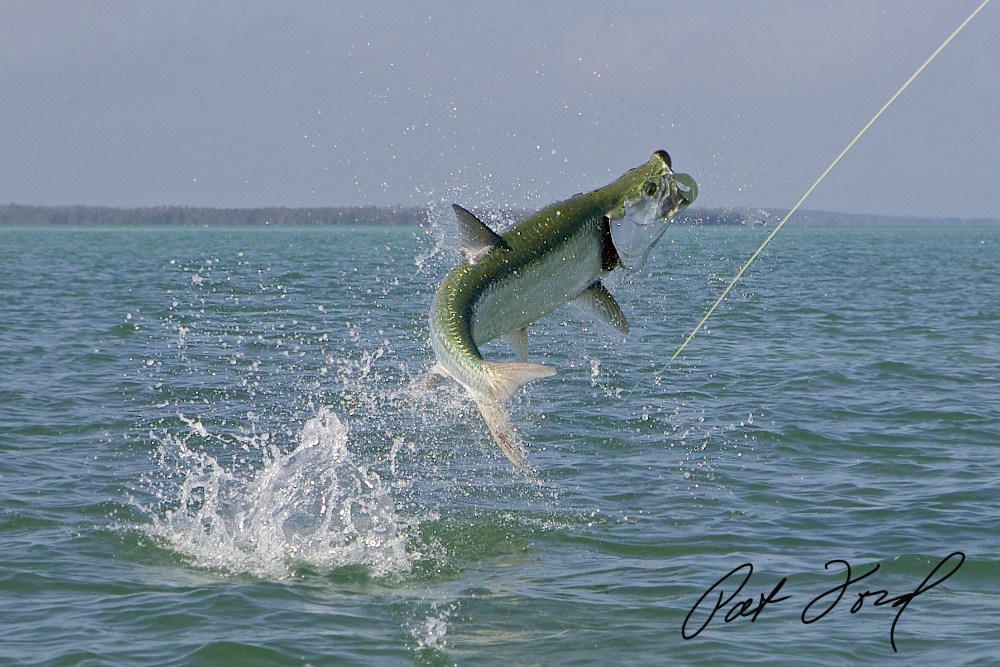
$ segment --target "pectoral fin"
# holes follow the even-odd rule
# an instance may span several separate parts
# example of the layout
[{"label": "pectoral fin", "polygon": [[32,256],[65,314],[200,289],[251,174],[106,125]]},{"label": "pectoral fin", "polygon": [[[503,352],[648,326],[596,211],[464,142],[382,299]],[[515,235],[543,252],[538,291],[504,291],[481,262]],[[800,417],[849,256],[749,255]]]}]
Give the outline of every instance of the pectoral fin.
[{"label": "pectoral fin", "polygon": [[506,242],[468,210],[454,203],[453,208],[457,218],[461,251],[470,264],[475,264],[488,254],[493,249],[499,247],[508,248]]},{"label": "pectoral fin", "polygon": [[629,332],[628,323],[619,305],[601,282],[596,282],[575,298],[573,303],[596,316],[600,321],[613,327],[626,336]]}]

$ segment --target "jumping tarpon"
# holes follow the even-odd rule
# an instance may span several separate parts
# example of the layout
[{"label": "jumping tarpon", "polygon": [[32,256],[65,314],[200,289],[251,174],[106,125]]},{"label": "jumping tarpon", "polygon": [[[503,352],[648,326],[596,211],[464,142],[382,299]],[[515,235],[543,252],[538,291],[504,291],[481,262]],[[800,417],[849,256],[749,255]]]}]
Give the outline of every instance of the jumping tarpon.
[{"label": "jumping tarpon", "polygon": [[[530,471],[503,406],[521,385],[556,373],[551,366],[527,362],[527,326],[565,303],[574,302],[596,315],[598,319],[627,334],[629,328],[619,305],[600,281],[604,275],[619,267],[637,271],[676,214],[697,199],[697,183],[687,174],[673,173],[670,156],[663,150],[655,152],[646,164],[629,171],[609,185],[545,207],[500,236],[462,206],[454,205],[463,260],[448,274],[435,294],[429,317],[430,340],[437,359],[435,372],[458,381],[475,400],[493,437],[506,456],[520,471]],[[479,346],[499,337],[509,340],[521,361],[495,362],[483,360]]]}]

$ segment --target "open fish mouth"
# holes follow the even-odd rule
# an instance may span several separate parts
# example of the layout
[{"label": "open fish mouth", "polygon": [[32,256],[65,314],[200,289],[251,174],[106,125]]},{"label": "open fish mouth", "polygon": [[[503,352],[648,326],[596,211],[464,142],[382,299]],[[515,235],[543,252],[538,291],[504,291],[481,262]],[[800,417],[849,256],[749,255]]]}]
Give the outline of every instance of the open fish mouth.
[{"label": "open fish mouth", "polygon": [[659,217],[666,218],[688,207],[698,198],[698,185],[690,175],[683,173],[675,173],[670,176],[671,182],[671,196],[665,197],[661,204]]},{"label": "open fish mouth", "polygon": [[677,173],[673,175],[673,181],[676,187],[676,193],[679,199],[684,202],[678,208],[684,208],[690,205],[697,199],[698,193],[698,187],[696,182],[690,175],[682,173]]}]

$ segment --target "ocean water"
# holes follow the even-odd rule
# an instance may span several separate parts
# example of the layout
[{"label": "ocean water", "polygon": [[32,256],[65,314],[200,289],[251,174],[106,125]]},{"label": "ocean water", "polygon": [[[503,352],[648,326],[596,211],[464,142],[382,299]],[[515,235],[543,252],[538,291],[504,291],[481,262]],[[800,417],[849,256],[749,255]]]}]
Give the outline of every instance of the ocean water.
[{"label": "ocean water", "polygon": [[[996,665],[1000,659],[1000,271],[1000,227],[819,227],[790,223],[676,363],[670,356],[768,229],[671,227],[642,273],[609,281],[634,332],[626,340],[566,308],[531,329],[532,358],[558,367],[559,375],[523,389],[510,407],[536,475],[518,475],[496,448],[469,399],[449,382],[425,386],[432,354],[426,341],[426,313],[435,285],[456,260],[443,219],[422,228],[0,229],[0,663],[14,665],[300,665],[827,664]],[[510,356],[503,344],[489,344],[487,357]]]}]

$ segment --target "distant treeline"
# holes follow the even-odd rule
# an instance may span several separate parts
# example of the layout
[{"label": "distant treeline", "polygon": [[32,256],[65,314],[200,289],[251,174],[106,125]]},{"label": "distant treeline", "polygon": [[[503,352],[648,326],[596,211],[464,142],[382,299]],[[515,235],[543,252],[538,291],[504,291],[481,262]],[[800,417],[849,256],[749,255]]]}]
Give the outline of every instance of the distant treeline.
[{"label": "distant treeline", "polygon": [[0,207],[0,225],[77,226],[195,226],[272,225],[295,226],[320,225],[410,225],[422,223],[426,218],[426,211],[415,207],[373,207],[278,208],[228,209],[172,206],[140,208],[124,208],[77,206],[55,207],[9,205]]},{"label": "distant treeline", "polygon": [[[135,208],[76,206],[49,207],[11,205],[0,206],[0,225],[65,226],[263,226],[358,225],[416,225],[427,221],[427,209],[415,207],[352,207],[228,209],[174,206]],[[703,209],[683,212],[675,221],[681,224],[730,225],[747,224],[746,216],[738,211]],[[517,218],[527,217],[531,211],[511,210],[511,214]]]},{"label": "distant treeline", "polygon": [[[360,206],[352,207],[227,209],[173,206],[134,208],[75,206],[52,207],[11,205],[0,206],[0,226],[21,225],[46,226],[261,226],[360,225],[417,225],[426,222],[428,213],[426,208]],[[996,224],[1000,221],[992,219],[964,220],[953,218],[942,219],[854,214],[817,211],[800,211],[796,216],[796,223],[820,226],[849,225]],[[677,216],[675,223],[685,225],[731,225],[768,226],[777,222],[786,211],[775,209],[715,209],[688,209]],[[510,210],[509,214],[518,219],[529,215],[529,210]]]}]

